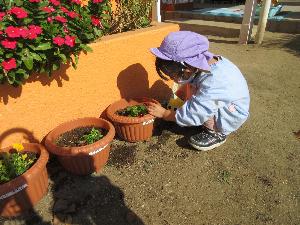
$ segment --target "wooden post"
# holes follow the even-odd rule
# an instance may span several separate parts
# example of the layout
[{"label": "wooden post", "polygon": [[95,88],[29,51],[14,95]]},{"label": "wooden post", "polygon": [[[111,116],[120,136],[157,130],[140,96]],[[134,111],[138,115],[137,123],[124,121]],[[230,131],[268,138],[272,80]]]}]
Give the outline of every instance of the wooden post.
[{"label": "wooden post", "polygon": [[161,22],[161,18],[160,7],[161,9],[160,5],[160,1],[162,0],[155,0],[153,4],[152,11],[152,22]]},{"label": "wooden post", "polygon": [[263,3],[260,13],[259,21],[256,35],[255,39],[255,43],[257,44],[261,44],[263,40],[265,30],[267,22],[269,12],[271,4],[271,0],[264,0]]},{"label": "wooden post", "polygon": [[245,4],[244,14],[242,23],[240,31],[239,42],[241,44],[247,44],[251,37],[254,20],[255,13],[255,9],[257,4],[257,1],[255,0],[247,0]]}]

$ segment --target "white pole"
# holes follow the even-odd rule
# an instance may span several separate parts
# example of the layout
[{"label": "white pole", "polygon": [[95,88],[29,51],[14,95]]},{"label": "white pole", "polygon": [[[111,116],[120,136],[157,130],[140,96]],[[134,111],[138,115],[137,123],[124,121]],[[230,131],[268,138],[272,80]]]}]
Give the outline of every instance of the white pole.
[{"label": "white pole", "polygon": [[240,29],[239,44],[247,44],[251,37],[254,20],[255,12],[255,10],[257,2],[256,0],[247,0],[245,4],[244,14],[242,24]]},{"label": "white pole", "polygon": [[161,22],[161,9],[160,11],[161,7],[161,0],[157,0],[157,5],[156,3],[157,7],[156,6],[157,14],[157,22]]},{"label": "white pole", "polygon": [[271,4],[271,0],[264,0],[263,3],[260,13],[260,16],[257,31],[255,39],[255,43],[257,44],[261,44],[263,40],[265,30],[267,22],[269,12]]},{"label": "white pole", "polygon": [[161,18],[160,5],[160,0],[156,0],[153,5],[152,8],[152,21],[159,22],[161,22]]}]

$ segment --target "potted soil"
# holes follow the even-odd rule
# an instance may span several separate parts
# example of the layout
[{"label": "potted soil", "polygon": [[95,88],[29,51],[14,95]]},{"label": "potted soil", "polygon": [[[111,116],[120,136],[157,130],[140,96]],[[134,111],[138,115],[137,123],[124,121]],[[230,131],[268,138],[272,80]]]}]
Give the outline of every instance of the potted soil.
[{"label": "potted soil", "polygon": [[115,134],[115,129],[111,123],[103,119],[99,118],[88,117],[86,118],[82,118],[67,122],[60,125],[54,129],[46,136],[45,145],[48,151],[56,155],[61,165],[70,172],[77,175],[87,175],[94,172],[98,172],[103,168],[107,161],[109,156],[110,146]]},{"label": "potted soil", "polygon": [[24,144],[14,144],[14,145],[0,150],[0,215],[4,217],[11,217],[16,216],[31,208],[47,193],[48,187],[48,175],[46,167],[49,156],[47,152],[42,145],[30,143]]},{"label": "potted soil", "polygon": [[153,124],[155,117],[149,114],[145,105],[143,104],[149,101],[157,101],[143,98],[144,99],[129,99],[131,100],[122,99],[110,105],[107,109],[107,114],[108,118],[112,121],[116,129],[118,136],[124,140],[131,142],[141,141],[149,139],[152,135],[153,131]]}]

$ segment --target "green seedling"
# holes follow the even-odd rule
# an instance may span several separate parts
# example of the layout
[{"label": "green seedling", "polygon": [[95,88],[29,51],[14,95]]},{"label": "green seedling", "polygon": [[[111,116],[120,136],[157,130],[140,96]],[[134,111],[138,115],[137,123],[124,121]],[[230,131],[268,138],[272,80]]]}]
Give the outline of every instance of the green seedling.
[{"label": "green seedling", "polygon": [[146,106],[144,105],[133,105],[135,106],[130,106],[123,109],[117,111],[116,114],[123,116],[132,117],[142,117],[147,114],[148,114],[148,111]]},{"label": "green seedling", "polygon": [[103,136],[100,131],[94,128],[93,127],[89,134],[84,135],[82,136],[82,140],[86,142],[88,144],[92,144],[97,141],[101,139]]}]

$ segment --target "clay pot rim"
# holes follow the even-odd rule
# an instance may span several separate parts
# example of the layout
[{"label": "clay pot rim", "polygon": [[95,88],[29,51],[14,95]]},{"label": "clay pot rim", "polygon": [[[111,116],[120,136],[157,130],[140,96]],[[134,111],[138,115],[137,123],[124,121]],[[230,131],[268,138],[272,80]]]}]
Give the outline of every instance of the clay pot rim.
[{"label": "clay pot rim", "polygon": [[[0,195],[4,194],[9,190],[13,189],[19,186],[24,184],[24,180],[27,181],[31,179],[33,173],[35,173],[39,170],[41,170],[45,167],[47,163],[49,158],[49,154],[46,150],[45,147],[40,144],[36,143],[21,143],[24,147],[25,152],[33,152],[39,154],[39,156],[35,163],[26,171],[21,175],[5,183],[0,185]],[[0,149],[1,153],[5,150],[13,149],[12,148],[12,146],[11,146],[1,149]],[[37,151],[37,152],[33,150],[32,149],[38,150]]]},{"label": "clay pot rim", "polygon": [[[98,148],[103,148],[107,146],[113,139],[115,135],[115,129],[113,125],[108,121],[104,119],[95,117],[83,117],[85,118],[80,118],[65,122],[59,125],[52,130],[46,137],[45,141],[45,145],[48,151],[56,155],[63,156],[75,156],[81,154],[87,155],[91,152]],[[108,126],[108,133],[101,139],[97,141],[92,144],[87,145],[78,147],[60,147],[56,145],[53,141],[57,139],[58,136],[65,132],[69,131],[69,129],[64,128],[70,124],[75,124],[80,121],[85,123],[86,121],[86,126],[91,126],[91,120],[92,120],[104,123]],[[54,133],[61,128],[63,130],[62,131],[55,135]],[[73,129],[84,126],[82,124],[74,127]],[[96,123],[95,124],[96,126],[107,129],[104,127],[102,127]]]},{"label": "clay pot rim", "polygon": [[142,117],[130,117],[117,115],[115,112],[124,107],[119,107],[117,106],[123,102],[125,102],[129,103],[130,101],[134,101],[138,103],[142,103],[144,102],[151,101],[155,102],[159,104],[156,100],[143,97],[145,98],[134,98],[127,101],[125,98],[123,98],[111,104],[107,109],[107,117],[114,122],[125,124],[137,124],[149,121],[155,119],[155,117],[150,114],[147,114]]}]

